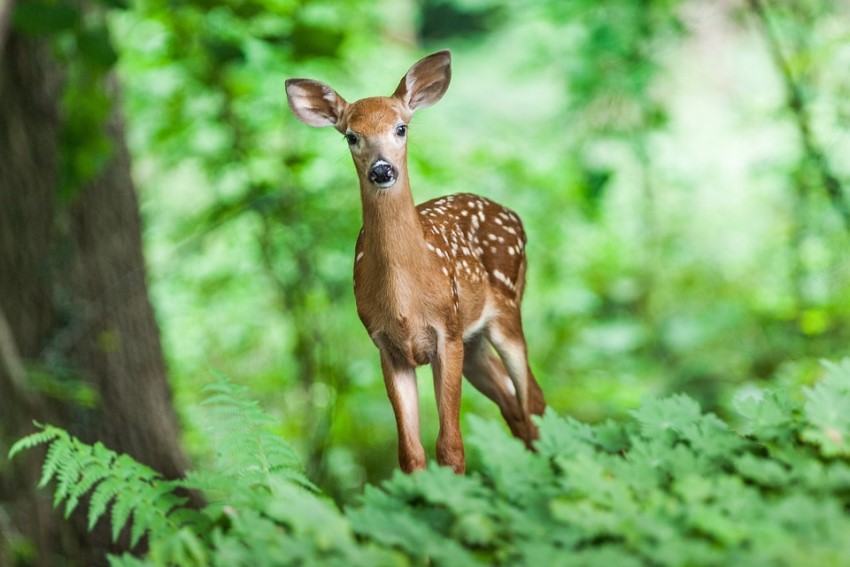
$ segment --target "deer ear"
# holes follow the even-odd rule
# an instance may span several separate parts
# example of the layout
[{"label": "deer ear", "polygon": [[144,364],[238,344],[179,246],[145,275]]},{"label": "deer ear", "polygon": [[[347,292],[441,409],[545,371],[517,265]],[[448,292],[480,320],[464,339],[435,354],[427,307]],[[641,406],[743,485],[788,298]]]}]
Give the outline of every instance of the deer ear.
[{"label": "deer ear", "polygon": [[431,105],[439,101],[445,93],[449,86],[451,78],[451,55],[447,49],[428,56],[414,64],[400,82],[393,96],[403,101],[411,112]]},{"label": "deer ear", "polygon": [[286,84],[286,90],[289,106],[297,118],[308,125],[317,127],[330,126],[340,127],[340,121],[347,105],[346,101],[327,84],[309,79],[287,79]]}]

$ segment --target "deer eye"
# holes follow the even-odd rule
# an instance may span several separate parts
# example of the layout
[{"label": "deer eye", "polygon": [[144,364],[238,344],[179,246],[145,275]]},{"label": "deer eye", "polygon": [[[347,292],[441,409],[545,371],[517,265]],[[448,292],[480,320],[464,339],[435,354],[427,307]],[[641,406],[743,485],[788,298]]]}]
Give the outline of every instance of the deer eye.
[{"label": "deer eye", "polygon": [[403,137],[406,135],[407,127],[406,125],[399,125],[396,129],[396,133],[398,137]]},{"label": "deer eye", "polygon": [[352,146],[356,144],[358,140],[356,135],[352,133],[348,133],[344,136],[347,142],[350,146]]}]

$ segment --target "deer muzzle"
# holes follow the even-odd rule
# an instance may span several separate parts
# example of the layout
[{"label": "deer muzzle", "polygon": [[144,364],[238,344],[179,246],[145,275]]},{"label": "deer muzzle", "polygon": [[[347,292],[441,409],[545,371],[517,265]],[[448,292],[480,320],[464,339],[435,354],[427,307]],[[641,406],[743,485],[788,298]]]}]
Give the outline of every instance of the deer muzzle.
[{"label": "deer muzzle", "polygon": [[368,178],[373,184],[381,188],[387,188],[392,186],[396,181],[398,174],[397,169],[391,164],[382,159],[378,159],[372,166],[369,171]]}]

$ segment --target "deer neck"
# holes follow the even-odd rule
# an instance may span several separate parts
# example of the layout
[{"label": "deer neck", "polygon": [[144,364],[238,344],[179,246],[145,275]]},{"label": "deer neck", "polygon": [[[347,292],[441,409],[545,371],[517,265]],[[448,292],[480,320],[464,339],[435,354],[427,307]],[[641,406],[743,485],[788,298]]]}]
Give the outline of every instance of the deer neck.
[{"label": "deer neck", "polygon": [[363,243],[366,258],[381,265],[388,272],[414,272],[425,268],[427,259],[426,244],[421,225],[410,188],[407,172],[402,170],[395,185],[387,189],[377,189],[361,177],[360,183],[363,219]]}]

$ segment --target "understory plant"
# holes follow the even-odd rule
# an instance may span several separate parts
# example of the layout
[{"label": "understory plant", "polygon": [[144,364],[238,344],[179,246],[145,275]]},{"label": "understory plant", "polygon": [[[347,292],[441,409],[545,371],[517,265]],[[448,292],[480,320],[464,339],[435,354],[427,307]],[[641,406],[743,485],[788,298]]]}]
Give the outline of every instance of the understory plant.
[{"label": "understory plant", "polygon": [[[837,565],[850,563],[850,358],[840,363],[824,363],[823,378],[813,386],[796,391],[778,390],[753,391],[736,399],[734,426],[701,409],[697,402],[683,395],[648,401],[632,412],[630,421],[588,425],[549,410],[538,422],[541,437],[530,453],[498,423],[469,417],[470,468],[465,477],[434,465],[414,475],[395,474],[388,482],[367,486],[358,504],[341,510],[314,487],[289,445],[272,431],[273,420],[241,389],[222,379],[209,387],[205,410],[218,454],[213,465],[179,480],[166,480],[156,472],[99,444],[87,445],[49,424],[12,446],[10,457],[35,445],[48,445],[40,485],[53,487],[55,504],[69,514],[85,500],[89,526],[108,520],[114,539],[126,531],[134,548],[145,539],[147,552],[109,557],[111,565],[328,565],[379,566],[434,565],[636,566],[641,565]],[[199,492],[205,505],[192,507],[184,496],[188,490]]]}]

